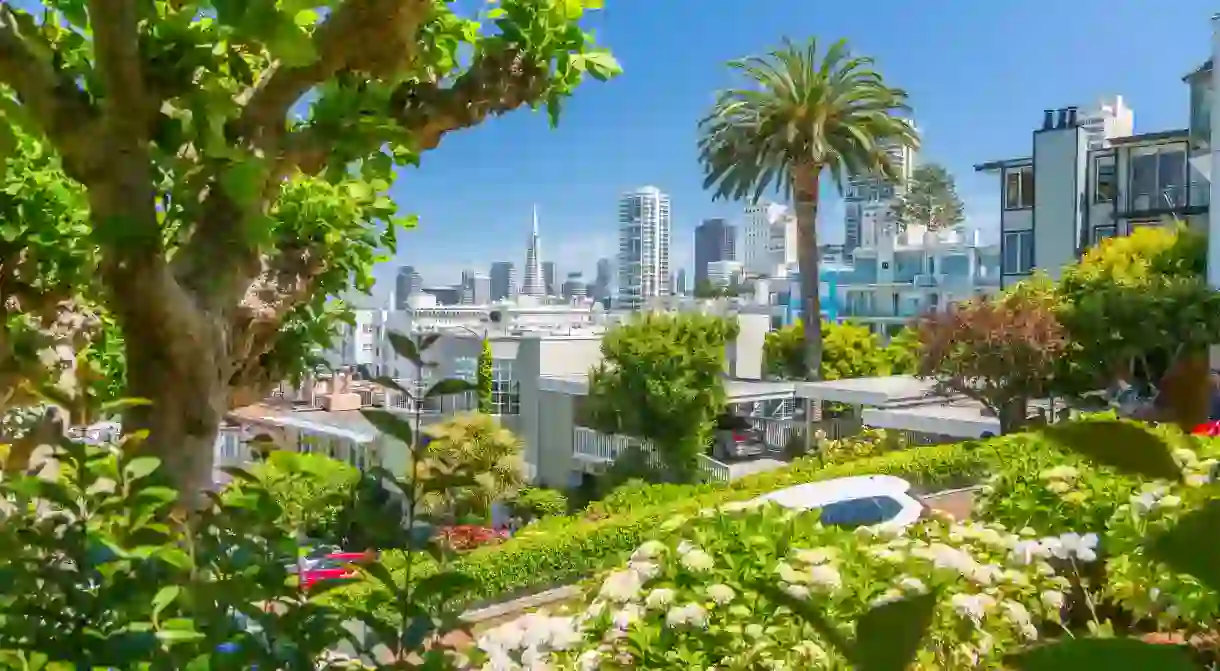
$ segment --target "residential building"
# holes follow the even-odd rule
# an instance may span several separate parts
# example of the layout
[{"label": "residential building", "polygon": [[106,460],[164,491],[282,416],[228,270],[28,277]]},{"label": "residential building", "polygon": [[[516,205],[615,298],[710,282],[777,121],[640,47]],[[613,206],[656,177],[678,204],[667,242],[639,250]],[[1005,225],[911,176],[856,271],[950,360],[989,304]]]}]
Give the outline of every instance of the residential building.
[{"label": "residential building", "polygon": [[856,247],[877,245],[878,240],[869,235],[895,223],[894,207],[910,179],[916,163],[916,150],[899,143],[888,143],[885,149],[896,171],[897,179],[892,181],[877,175],[860,175],[851,177],[844,193],[845,239],[843,250],[849,255]]},{"label": "residential building", "polygon": [[722,218],[703,219],[695,231],[695,285],[708,281],[707,266],[711,262],[728,260],[732,261],[737,259],[737,228]]},{"label": "residential building", "polygon": [[743,265],[740,261],[724,260],[710,262],[707,266],[707,280],[713,287],[725,287],[740,283],[743,277]]},{"label": "residential building", "polygon": [[535,206],[533,210],[532,228],[526,254],[523,279],[520,293],[527,296],[541,297],[547,294],[544,278],[542,274],[540,240],[537,207]]},{"label": "residential building", "polygon": [[796,219],[788,207],[775,203],[761,203],[745,207],[745,220],[740,259],[745,273],[761,276],[775,276],[781,272],[780,268],[796,261]]},{"label": "residential building", "polygon": [[515,298],[518,292],[518,283],[516,269],[514,263],[509,261],[498,261],[492,263],[490,272],[491,294],[491,300],[498,301]]},{"label": "residential building", "polygon": [[422,276],[415,270],[413,266],[406,265],[399,267],[395,280],[395,287],[394,291],[395,301],[394,309],[403,309],[407,302],[408,296],[419,293],[422,288]]},{"label": "residential building", "polygon": [[559,288],[556,282],[556,264],[552,261],[545,261],[541,263],[543,282],[545,289],[545,295],[550,296],[555,296],[560,295]]},{"label": "residential building", "polygon": [[963,225],[939,231],[927,231],[924,226],[912,224],[900,232],[879,222],[871,222],[879,231],[865,231],[864,239],[877,240],[873,245],[857,247],[853,252],[854,261],[851,271],[836,273],[837,310],[841,317],[865,324],[878,334],[887,335],[899,329],[926,312],[946,309],[955,302],[993,293],[1000,288],[999,256],[1001,251],[996,245],[982,245],[980,232]]},{"label": "residential building", "polygon": [[[1105,238],[1129,234],[1134,228],[1180,222],[1205,231],[1211,194],[1209,152],[1188,128],[1134,134],[1133,115],[1117,97],[1106,100],[1082,114],[1076,106],[1043,111],[1041,126],[1034,131],[1030,156],[984,163],[975,167],[977,171],[997,174],[1001,181],[1000,208],[1003,285],[1008,286],[1028,276],[1036,268],[1057,279],[1063,266],[1075,261],[1088,247]],[[1197,84],[1192,84],[1192,94],[1201,94]]]},{"label": "residential building", "polygon": [[670,268],[671,213],[669,196],[652,185],[621,195],[619,202],[619,243],[617,305],[627,309],[639,309],[648,298],[668,294],[668,281]]},{"label": "residential building", "polygon": [[585,298],[588,286],[583,280],[583,275],[579,272],[569,272],[567,278],[561,287],[563,298],[570,300],[580,298]]}]

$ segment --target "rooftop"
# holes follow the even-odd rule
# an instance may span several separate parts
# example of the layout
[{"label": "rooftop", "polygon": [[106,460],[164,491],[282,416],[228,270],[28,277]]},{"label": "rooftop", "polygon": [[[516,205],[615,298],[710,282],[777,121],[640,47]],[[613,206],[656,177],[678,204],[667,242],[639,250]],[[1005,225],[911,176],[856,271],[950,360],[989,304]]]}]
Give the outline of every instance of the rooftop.
[{"label": "rooftop", "polygon": [[795,384],[796,395],[801,398],[865,406],[879,406],[902,402],[923,401],[938,398],[934,390],[934,382],[910,376],[884,376],[880,377],[857,378],[815,382],[800,382]]},{"label": "rooftop", "polygon": [[963,400],[944,401],[898,407],[874,408],[865,409],[861,418],[865,425],[877,428],[903,430],[962,438],[980,438],[986,434],[1000,435],[999,419],[987,413],[982,405],[975,401]]},{"label": "rooftop", "polygon": [[1032,157],[1024,157],[1022,158],[1014,158],[997,160],[976,164],[973,168],[978,172],[989,172],[1001,170],[1007,168],[1019,167],[1032,165],[1033,161]]},{"label": "rooftop", "polygon": [[363,417],[358,410],[339,411],[333,412],[320,409],[295,409],[285,406],[276,406],[265,404],[259,404],[233,410],[228,414],[233,418],[259,424],[266,424],[279,427],[301,429],[365,443],[374,441],[379,433],[370,422]]},{"label": "rooftop", "polygon": [[1167,140],[1185,140],[1189,139],[1190,133],[1189,129],[1176,129],[1172,130],[1135,134],[1129,136],[1112,138],[1109,141],[1111,145],[1125,145],[1146,142],[1153,142]]},{"label": "rooftop", "polygon": [[[790,397],[794,394],[796,384],[792,382],[727,379],[725,383],[726,395],[730,402],[745,402],[776,399]],[[539,390],[574,395],[588,395],[588,374],[568,374],[566,375],[544,375],[539,378]]]}]

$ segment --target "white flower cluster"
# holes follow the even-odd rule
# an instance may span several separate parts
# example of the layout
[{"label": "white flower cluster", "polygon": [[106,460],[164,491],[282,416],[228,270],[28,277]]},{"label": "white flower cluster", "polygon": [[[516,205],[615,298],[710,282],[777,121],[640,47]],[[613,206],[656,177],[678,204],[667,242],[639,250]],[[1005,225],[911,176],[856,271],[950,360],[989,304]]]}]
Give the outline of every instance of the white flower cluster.
[{"label": "white flower cluster", "polygon": [[1029,539],[1021,540],[1013,546],[1011,558],[1014,563],[1020,565],[1029,565],[1041,559],[1054,558],[1064,560],[1076,560],[1087,563],[1097,560],[1096,551],[1100,540],[1096,533],[1079,534],[1074,532],[1068,532],[1056,537],[1047,537],[1039,540]]},{"label": "white flower cluster", "polygon": [[567,650],[577,646],[584,640],[579,620],[566,616],[550,616],[544,613],[532,613],[489,630],[479,637],[477,645],[487,656],[484,671],[506,671],[524,669],[539,671],[549,668],[549,656],[554,651]]},{"label": "white flower cluster", "polygon": [[814,549],[802,549],[794,551],[792,555],[792,562],[782,561],[775,568],[780,581],[780,588],[794,598],[805,600],[813,592],[832,593],[842,588],[843,580],[841,574],[834,562],[839,553],[835,548],[825,547]]},{"label": "white flower cluster", "polygon": [[1079,472],[1076,468],[1066,465],[1062,465],[1042,472],[1039,477],[1046,482],[1047,489],[1053,493],[1060,494],[1067,492],[1074,486],[1079,476]]}]

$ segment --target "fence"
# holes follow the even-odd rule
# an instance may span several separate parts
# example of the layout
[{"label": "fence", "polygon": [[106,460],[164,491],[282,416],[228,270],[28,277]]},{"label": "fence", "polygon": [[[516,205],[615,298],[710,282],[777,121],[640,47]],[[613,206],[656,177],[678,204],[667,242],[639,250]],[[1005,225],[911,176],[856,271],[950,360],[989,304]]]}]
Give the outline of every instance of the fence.
[{"label": "fence", "polygon": [[[649,442],[628,436],[617,434],[605,434],[586,427],[576,426],[573,430],[573,453],[597,464],[607,464],[612,463],[625,452],[634,447],[639,448],[647,457],[649,467],[662,468],[662,462]],[[731,478],[731,470],[728,465],[701,454],[698,459],[699,470],[710,480],[728,482]]]}]

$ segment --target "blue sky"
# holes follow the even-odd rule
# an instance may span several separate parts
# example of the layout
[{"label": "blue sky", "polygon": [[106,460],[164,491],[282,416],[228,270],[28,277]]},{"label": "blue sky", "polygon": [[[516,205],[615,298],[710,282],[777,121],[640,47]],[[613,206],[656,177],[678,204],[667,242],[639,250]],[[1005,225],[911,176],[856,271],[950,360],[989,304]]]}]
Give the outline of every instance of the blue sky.
[{"label": "blue sky", "polygon": [[[1187,90],[1179,78],[1206,59],[1209,48],[1209,18],[1220,6],[1203,0],[1021,0],[1014,2],[971,0],[871,0],[867,2],[820,2],[813,0],[609,0],[588,24],[620,60],[625,74],[606,84],[590,82],[568,103],[559,129],[549,129],[545,115],[522,111],[451,137],[398,180],[394,193],[403,207],[420,215],[420,227],[403,235],[397,258],[377,271],[388,278],[399,263],[417,266],[430,284],[455,281],[465,266],[484,272],[491,260],[523,261],[532,203],[539,206],[544,260],[555,260],[561,273],[578,269],[589,275],[597,258],[614,254],[616,198],[622,191],[646,184],[657,185],[672,196],[675,267],[690,266],[694,225],[702,218],[716,215],[739,216],[740,203],[714,203],[703,190],[695,146],[696,122],[711,104],[715,91],[733,83],[724,63],[733,58],[765,51],[784,38],[847,39],[857,53],[873,56],[889,83],[907,89],[924,137],[923,159],[944,163],[956,176],[972,224],[995,227],[999,184],[971,169],[976,162],[1026,154],[1043,109],[1089,103],[1104,94],[1122,94],[1134,110],[1137,132],[1186,126]],[[842,239],[841,208],[836,196],[827,202],[821,224],[824,240]]]}]

